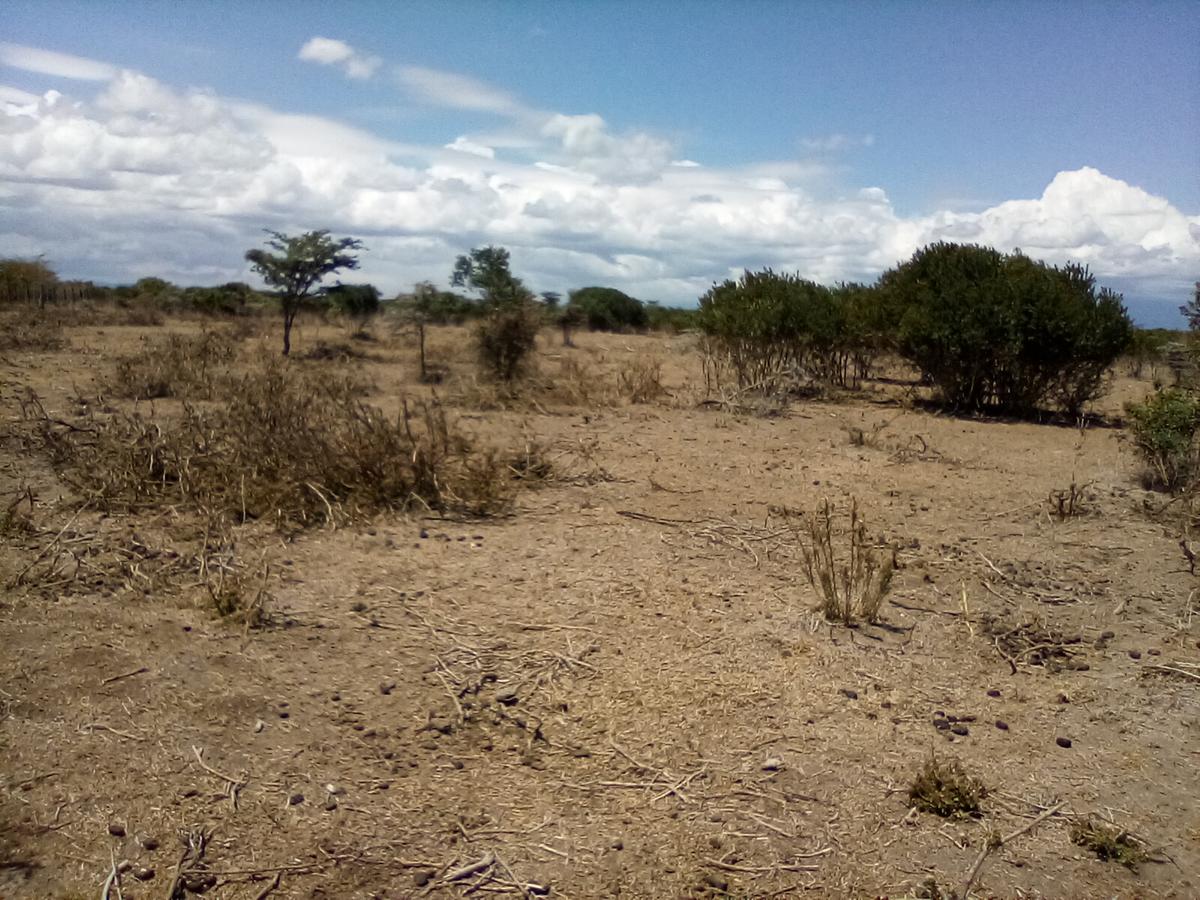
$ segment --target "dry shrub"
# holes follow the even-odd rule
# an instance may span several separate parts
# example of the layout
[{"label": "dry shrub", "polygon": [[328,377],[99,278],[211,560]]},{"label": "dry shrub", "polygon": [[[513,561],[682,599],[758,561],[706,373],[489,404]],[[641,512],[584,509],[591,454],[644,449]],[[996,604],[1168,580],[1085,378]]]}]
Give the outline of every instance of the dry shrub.
[{"label": "dry shrub", "polygon": [[172,334],[151,343],[140,353],[119,358],[107,387],[116,396],[139,400],[169,397],[186,397],[205,399],[212,396],[222,367],[232,361],[236,355],[236,345],[229,334],[206,330],[195,336]]},{"label": "dry shrub", "polygon": [[885,548],[878,548],[869,540],[865,523],[859,514],[856,499],[851,498],[845,531],[835,527],[834,508],[828,500],[823,500],[814,513],[808,514],[780,508],[774,510],[784,514],[800,547],[807,579],[818,594],[817,608],[827,620],[840,622],[848,626],[860,619],[873,623],[877,621],[884,600],[890,589],[895,564],[893,554]]},{"label": "dry shrub", "polygon": [[1140,839],[1114,825],[1101,821],[1089,819],[1072,824],[1070,835],[1072,842],[1093,852],[1099,859],[1118,863],[1132,870],[1149,858],[1146,846]]},{"label": "dry shrub", "polygon": [[667,393],[661,381],[662,364],[659,360],[638,357],[625,363],[617,373],[617,382],[619,394],[633,404],[642,404],[656,401]]},{"label": "dry shrub", "polygon": [[987,794],[987,789],[979,780],[967,774],[958,761],[942,762],[932,755],[917,774],[909,789],[909,798],[916,808],[945,818],[961,816],[976,816],[980,814],[980,802]]},{"label": "dry shrub", "polygon": [[30,309],[23,312],[8,313],[0,321],[0,352],[45,352],[63,349],[68,344],[61,323],[57,318],[38,314],[35,310]]},{"label": "dry shrub", "polygon": [[592,367],[572,356],[564,356],[560,361],[558,374],[541,386],[544,399],[557,401],[568,405],[586,407],[612,406],[617,400],[611,382]]},{"label": "dry shrub", "polygon": [[303,359],[319,361],[336,361],[343,362],[351,360],[359,360],[369,358],[366,353],[350,344],[343,342],[328,342],[320,340],[299,357]]},{"label": "dry shrub", "polygon": [[438,402],[405,403],[395,418],[358,399],[359,387],[352,379],[305,372],[274,359],[257,370],[230,382],[226,400],[205,411],[186,403],[178,421],[161,422],[136,411],[93,420],[89,428],[62,431],[47,419],[42,428],[43,442],[70,482],[83,494],[117,510],[174,506],[241,521],[263,518],[287,529],[344,521],[384,511],[417,506],[459,514],[488,515],[506,511],[514,496],[514,480],[497,451],[478,448],[450,423]]}]

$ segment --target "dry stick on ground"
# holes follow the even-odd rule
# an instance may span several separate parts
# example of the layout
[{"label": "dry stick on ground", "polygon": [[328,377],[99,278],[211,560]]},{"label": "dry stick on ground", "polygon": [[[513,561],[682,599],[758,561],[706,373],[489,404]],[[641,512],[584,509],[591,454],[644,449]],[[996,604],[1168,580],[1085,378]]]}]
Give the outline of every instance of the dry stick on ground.
[{"label": "dry stick on ground", "polygon": [[149,672],[149,668],[144,665],[136,669],[106,678],[100,682],[101,686],[107,685],[126,678]]},{"label": "dry stick on ground", "polygon": [[233,778],[214,769],[206,764],[202,759],[203,750],[194,746],[193,751],[200,766],[208,773],[226,782],[230,799],[234,809],[238,810],[238,794],[242,788],[246,786],[246,781]]},{"label": "dry stick on ground", "polygon": [[[1145,667],[1149,670],[1161,671],[1180,675],[1200,681],[1200,674],[1170,665],[1161,664],[1159,665],[1152,665]],[[1178,665],[1187,665],[1181,663]]]},{"label": "dry stick on ground", "polygon": [[254,900],[264,900],[275,890],[280,886],[282,876],[282,872],[277,871],[272,881],[256,894]]},{"label": "dry stick on ground", "polygon": [[976,881],[986,860],[990,854],[1028,832],[1045,820],[1053,816],[1067,805],[1067,801],[1062,801],[1049,808],[1021,828],[1006,836],[989,839],[981,850],[974,863],[965,883],[961,893],[962,900],[969,900],[970,892]]}]

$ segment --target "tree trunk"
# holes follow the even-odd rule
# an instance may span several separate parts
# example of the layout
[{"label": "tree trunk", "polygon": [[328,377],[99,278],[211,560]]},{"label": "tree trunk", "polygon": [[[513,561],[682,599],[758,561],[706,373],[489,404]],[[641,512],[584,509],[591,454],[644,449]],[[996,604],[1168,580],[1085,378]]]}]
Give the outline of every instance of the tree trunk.
[{"label": "tree trunk", "polygon": [[427,381],[427,372],[425,342],[426,332],[425,323],[422,321],[418,323],[419,350],[420,360],[420,379],[423,383]]},{"label": "tree trunk", "polygon": [[290,354],[290,335],[295,315],[295,309],[288,309],[285,305],[284,312],[284,322],[283,345],[282,355],[287,356]]}]

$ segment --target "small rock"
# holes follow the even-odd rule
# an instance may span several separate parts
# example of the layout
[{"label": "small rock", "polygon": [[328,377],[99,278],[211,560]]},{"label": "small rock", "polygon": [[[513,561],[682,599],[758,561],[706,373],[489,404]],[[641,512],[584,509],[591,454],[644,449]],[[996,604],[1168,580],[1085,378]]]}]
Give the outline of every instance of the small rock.
[{"label": "small rock", "polygon": [[340,702],[341,698],[340,692],[334,692],[330,697],[331,702]]},{"label": "small rock", "polygon": [[116,867],[119,874],[123,874],[130,871],[133,868],[133,864],[130,860],[126,859],[119,862]]},{"label": "small rock", "polygon": [[1003,731],[1009,731],[1009,724],[1002,720],[996,720],[995,725],[996,728]]},{"label": "small rock", "polygon": [[117,822],[112,822],[108,824],[107,831],[112,837],[122,838],[126,836],[126,828],[121,824]]},{"label": "small rock", "polygon": [[429,535],[428,531],[425,529],[420,529],[419,536],[421,540],[428,539]]},{"label": "small rock", "polygon": [[966,725],[956,724],[951,726],[950,730],[953,734],[961,736],[967,736],[969,733],[969,729]]},{"label": "small rock", "polygon": [[936,729],[942,731],[949,730],[951,726],[950,722],[943,717],[935,717],[933,720],[933,724]]},{"label": "small rock", "polygon": [[423,887],[433,880],[436,875],[436,871],[432,869],[419,869],[414,872],[413,877],[413,882],[416,887]]},{"label": "small rock", "polygon": [[154,879],[156,873],[153,867],[138,866],[133,871],[133,876],[140,881],[149,881]]},{"label": "small rock", "polygon": [[524,885],[526,891],[533,896],[549,896],[551,889],[549,884],[545,884],[534,882],[529,882]]},{"label": "small rock", "polygon": [[1147,650],[1148,654],[1152,656],[1161,656],[1161,651],[1156,648],[1151,648]]},{"label": "small rock", "polygon": [[762,770],[768,772],[775,772],[781,770],[784,764],[782,759],[775,757],[770,757],[765,760],[762,765]]},{"label": "small rock", "polygon": [[618,851],[622,850],[624,847],[623,841],[620,839],[616,839],[612,841],[611,840],[610,845],[611,849]]},{"label": "small rock", "polygon": [[345,788],[339,785],[330,783],[325,785],[325,789],[328,794],[336,796],[340,796],[346,794]]},{"label": "small rock", "polygon": [[988,697],[999,698],[1001,695],[1001,691],[996,689],[990,689],[986,692]]},{"label": "small rock", "polygon": [[265,722],[260,719],[256,720],[253,730],[255,734],[260,733],[264,730],[265,726]]},{"label": "small rock", "polygon": [[303,793],[294,793],[288,799],[288,806],[295,806],[303,803],[305,799]]},{"label": "small rock", "polygon": [[183,884],[186,891],[197,894],[204,894],[216,884],[217,880],[216,876],[211,874],[189,876],[183,880]]},{"label": "small rock", "polygon": [[147,834],[139,834],[136,839],[139,845],[144,849],[148,851],[155,851],[159,846],[158,840],[152,836]]},{"label": "small rock", "polygon": [[1057,696],[1057,702],[1060,704],[1069,704],[1070,700],[1068,696],[1064,693],[1060,692]]},{"label": "small rock", "polygon": [[1141,659],[1143,654],[1139,651],[1130,649],[1128,652],[1129,657],[1135,660]]},{"label": "small rock", "polygon": [[278,715],[279,719],[286,719],[290,718],[290,712],[286,710],[279,710]]},{"label": "small rock", "polygon": [[187,798],[193,798],[199,795],[200,791],[195,788],[188,788],[183,792],[181,796],[186,799]]},{"label": "small rock", "polygon": [[380,683],[379,688],[380,693],[384,695],[390,695],[397,685],[396,681],[389,679]]},{"label": "small rock", "polygon": [[858,700],[858,694],[855,690],[851,689],[842,688],[839,692],[849,699],[854,700]]},{"label": "small rock", "polygon": [[1104,630],[1100,635],[1100,639],[1105,641],[1113,639],[1115,636],[1115,632],[1110,630]]},{"label": "small rock", "polygon": [[333,796],[327,796],[323,804],[323,809],[326,811],[335,811],[338,807],[338,800]]},{"label": "small rock", "polygon": [[1071,739],[1063,737],[1057,737],[1055,742],[1059,747],[1064,748],[1072,748],[1072,743]]},{"label": "small rock", "polygon": [[368,607],[366,603],[360,600],[353,603],[350,608],[352,612],[359,613],[367,612]]}]

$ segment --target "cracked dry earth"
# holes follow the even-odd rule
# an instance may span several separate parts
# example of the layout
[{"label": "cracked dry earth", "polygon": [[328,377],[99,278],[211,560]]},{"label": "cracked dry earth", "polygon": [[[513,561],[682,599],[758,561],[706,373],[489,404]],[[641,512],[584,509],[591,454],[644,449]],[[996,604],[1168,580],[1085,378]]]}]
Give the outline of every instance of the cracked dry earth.
[{"label": "cracked dry earth", "polygon": [[[461,897],[484,894],[565,897],[937,897],[960,891],[991,833],[1012,834],[1060,803],[1060,810],[985,858],[972,897],[1192,897],[1200,895],[1200,683],[1187,676],[1200,661],[1191,576],[1170,524],[1147,515],[1133,454],[1119,430],[958,419],[899,407],[872,391],[837,402],[797,402],[779,418],[732,414],[684,402],[699,366],[684,338],[581,336],[579,353],[610,366],[631,355],[658,355],[673,397],[660,404],[463,413],[485,435],[522,428],[559,452],[591,446],[592,474],[523,492],[512,518],[474,522],[398,516],[284,540],[267,532],[245,537],[272,562],[270,628],[231,627],[185,596],[128,590],[46,592],[10,586],[40,545],[14,538],[5,543],[0,611],[0,897],[97,897],[118,867],[122,897],[333,898]],[[793,535],[769,510],[853,497],[873,532],[896,546],[899,568],[881,625],[844,629],[818,617]],[[76,352],[15,355],[4,363],[4,416],[16,421],[18,388],[33,385],[58,415],[132,330],[72,335]],[[945,819],[912,809],[907,787],[929,756],[958,761],[988,787],[981,818]],[[36,524],[53,536],[74,514],[46,466],[10,441],[0,479],[5,492],[36,482]],[[1072,822],[1107,818],[1144,840],[1152,859],[1130,870],[1071,843]],[[411,366],[411,348],[397,343],[366,366],[388,397]],[[107,519],[85,509],[68,534],[145,536],[155,523]],[[1045,499],[1071,483],[1088,484],[1081,515],[1059,521]],[[1125,380],[1109,405],[1149,389]],[[872,435],[861,447],[848,440],[847,424]]]}]

